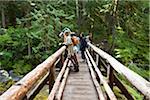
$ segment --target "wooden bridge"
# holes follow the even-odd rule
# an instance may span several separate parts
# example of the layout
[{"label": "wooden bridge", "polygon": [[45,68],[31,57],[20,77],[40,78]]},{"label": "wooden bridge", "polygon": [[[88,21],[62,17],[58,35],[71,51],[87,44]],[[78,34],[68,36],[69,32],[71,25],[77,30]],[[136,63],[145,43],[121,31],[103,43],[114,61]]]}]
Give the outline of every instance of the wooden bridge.
[{"label": "wooden bridge", "polygon": [[[48,100],[108,100],[117,100],[117,98],[114,93],[113,91],[113,87],[116,86],[120,89],[121,93],[129,100],[134,100],[134,99],[131,94],[130,94],[126,88],[118,78],[117,75],[121,74],[122,75],[142,94],[144,95],[144,99],[150,99],[150,82],[149,82],[122,64],[114,58],[105,52],[95,46],[89,42],[89,44],[88,42],[89,48],[85,50],[86,62],[81,61],[81,59],[80,54],[77,54],[77,56],[79,64],[79,72],[72,72],[71,69],[71,63],[68,59],[64,59],[63,53],[64,54],[66,47],[67,46],[62,46],[61,48],[48,58],[42,63],[38,65],[35,69],[30,72],[19,81],[12,86],[4,93],[0,96],[0,100],[32,100],[39,92],[43,87],[45,84],[49,84],[49,93]],[[61,69],[57,77],[55,77],[55,66],[59,63]]]}]

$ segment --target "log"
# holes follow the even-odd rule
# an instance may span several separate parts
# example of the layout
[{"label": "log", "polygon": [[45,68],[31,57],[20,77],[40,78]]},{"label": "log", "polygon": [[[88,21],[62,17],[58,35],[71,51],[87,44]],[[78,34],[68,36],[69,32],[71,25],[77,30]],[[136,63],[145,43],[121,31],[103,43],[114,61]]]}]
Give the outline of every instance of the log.
[{"label": "log", "polygon": [[68,66],[68,60],[69,62],[68,57],[65,61],[63,66],[56,79],[50,94],[48,98],[48,100],[53,100],[57,91],[57,90],[59,87],[61,79],[65,71],[67,64]]},{"label": "log", "polygon": [[49,73],[47,73],[40,81],[38,84],[37,83],[33,90],[26,94],[26,96],[27,100],[33,100],[34,98],[40,91],[46,83],[47,82],[49,77]]},{"label": "log", "polygon": [[[63,93],[66,83],[67,78],[69,73],[69,68],[67,66],[65,73],[63,77],[63,79],[59,88],[58,93],[56,97],[56,100],[61,100],[62,98]],[[70,65],[69,63],[68,65]]]},{"label": "log", "polygon": [[54,70],[56,62],[53,66],[53,67],[50,68],[49,75],[48,86],[49,84],[49,93],[50,93],[55,81],[55,68]]},{"label": "log", "polygon": [[143,94],[148,98],[150,99],[150,82],[149,82],[139,75],[122,64],[110,55],[98,48],[89,42],[88,41],[88,45],[103,58],[107,60],[114,69],[115,70],[119,73],[125,76],[129,81],[134,86]]},{"label": "log", "polygon": [[89,68],[91,73],[89,74],[91,74],[94,85],[97,91],[99,100],[106,100],[105,96],[104,95],[100,86],[100,85],[97,80],[93,69],[92,70],[92,66],[88,57],[86,53],[85,54],[85,55],[87,62]]},{"label": "log", "polygon": [[96,54],[96,63],[99,68],[101,66],[98,66],[99,60],[99,56],[100,55]]},{"label": "log", "polygon": [[25,97],[27,93],[37,82],[40,78],[46,75],[50,68],[61,54],[62,54],[63,50],[64,52],[66,48],[66,46],[64,46],[62,47],[52,55],[46,59],[43,63],[39,64],[36,68],[23,77],[22,79],[12,86],[4,93],[0,96],[0,100],[21,100]]},{"label": "log", "polygon": [[117,99],[110,87],[107,82],[104,78],[102,74],[98,68],[92,57],[89,52],[87,48],[86,50],[87,54],[89,57],[94,67],[94,68],[98,75],[106,91],[106,92],[108,95],[110,99],[111,100],[117,100]]}]

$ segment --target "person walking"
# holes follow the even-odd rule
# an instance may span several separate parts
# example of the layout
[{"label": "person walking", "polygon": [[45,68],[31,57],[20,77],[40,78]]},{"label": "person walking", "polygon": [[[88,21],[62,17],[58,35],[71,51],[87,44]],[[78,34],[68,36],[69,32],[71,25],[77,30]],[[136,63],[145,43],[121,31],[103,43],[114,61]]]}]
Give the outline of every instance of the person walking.
[{"label": "person walking", "polygon": [[[79,66],[75,52],[73,49],[73,45],[74,47],[71,35],[71,32],[69,28],[65,28],[63,32],[64,39],[64,43],[62,44],[65,44],[67,47],[68,54],[67,55],[69,60],[71,60],[71,62],[72,62],[74,67],[74,71],[77,72],[79,71]],[[61,34],[62,34],[62,33],[61,32]]]},{"label": "person walking", "polygon": [[80,35],[80,46],[81,56],[84,61],[85,61],[85,54],[84,53],[86,49],[88,46],[86,41],[86,37],[85,39],[84,35],[83,33],[81,37]]},{"label": "person walking", "polygon": [[73,32],[71,33],[71,37],[73,44],[73,48],[76,53],[80,52],[79,51],[79,37],[76,36],[75,32]]}]

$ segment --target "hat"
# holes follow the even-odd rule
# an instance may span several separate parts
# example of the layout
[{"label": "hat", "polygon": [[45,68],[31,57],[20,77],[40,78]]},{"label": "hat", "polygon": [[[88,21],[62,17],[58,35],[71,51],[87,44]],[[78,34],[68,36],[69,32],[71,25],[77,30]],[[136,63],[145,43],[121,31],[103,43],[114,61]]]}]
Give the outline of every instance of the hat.
[{"label": "hat", "polygon": [[72,31],[68,28],[64,28],[63,30],[59,35],[60,37],[67,32],[71,32]]},{"label": "hat", "polygon": [[64,33],[68,32],[72,32],[71,31],[69,28],[65,28],[64,31]]}]

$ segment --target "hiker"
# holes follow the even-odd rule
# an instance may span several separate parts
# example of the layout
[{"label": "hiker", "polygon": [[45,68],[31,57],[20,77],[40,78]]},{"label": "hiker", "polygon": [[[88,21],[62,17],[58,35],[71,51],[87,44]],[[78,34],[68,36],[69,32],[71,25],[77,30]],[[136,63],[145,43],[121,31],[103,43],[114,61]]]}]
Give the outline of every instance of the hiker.
[{"label": "hiker", "polygon": [[85,56],[84,52],[86,49],[88,45],[87,46],[86,37],[85,39],[84,34],[80,35],[80,46],[81,56],[84,61],[85,61]]},{"label": "hiker", "polygon": [[76,53],[80,52],[79,51],[79,36],[78,38],[74,32],[71,33],[71,37],[73,44],[73,48]]},{"label": "hiker", "polygon": [[[74,71],[77,72],[79,71],[79,67],[76,55],[73,49],[73,45],[74,46],[73,44],[76,44],[73,42],[73,40],[71,36],[71,32],[69,28],[65,28],[63,32],[64,39],[64,43],[62,44],[65,44],[67,47],[68,54],[66,55],[68,55],[68,59],[72,61],[70,62],[72,62],[74,67]],[[61,32],[61,34],[62,34],[62,33]]]}]

